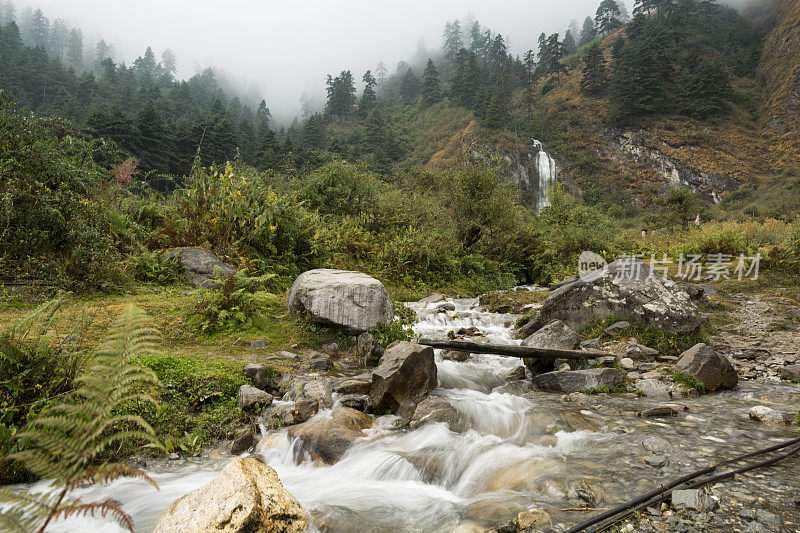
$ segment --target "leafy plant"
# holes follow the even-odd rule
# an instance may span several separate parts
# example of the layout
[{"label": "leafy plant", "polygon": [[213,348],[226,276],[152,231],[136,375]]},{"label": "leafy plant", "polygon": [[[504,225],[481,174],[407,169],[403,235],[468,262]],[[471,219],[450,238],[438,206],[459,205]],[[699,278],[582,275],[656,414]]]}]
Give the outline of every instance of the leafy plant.
[{"label": "leafy plant", "polygon": [[705,385],[698,379],[692,376],[687,375],[676,371],[673,375],[674,382],[688,389],[694,389],[702,394],[706,392]]},{"label": "leafy plant", "polygon": [[258,289],[275,276],[271,274],[249,279],[242,270],[227,277],[219,288],[204,295],[189,314],[187,323],[201,332],[207,334],[226,329],[239,328],[246,328],[254,325],[261,312],[269,308],[274,309],[278,304],[276,295]]},{"label": "leafy plant", "polygon": [[69,401],[48,407],[38,418],[28,423],[15,438],[30,441],[30,446],[11,455],[10,459],[21,462],[38,476],[52,480],[51,490],[43,493],[19,492],[4,488],[0,490],[0,504],[6,504],[0,516],[0,524],[12,531],[43,533],[52,521],[75,515],[109,516],[128,530],[133,531],[132,519],[123,510],[120,502],[109,498],[98,502],[86,502],[68,497],[77,488],[97,484],[106,484],[121,478],[130,477],[142,479],[156,487],[155,482],[139,469],[125,464],[98,461],[109,447],[130,440],[144,441],[163,449],[150,425],[140,416],[133,414],[117,414],[120,409],[131,403],[155,404],[151,392],[159,382],[151,370],[129,362],[131,358],[154,350],[154,331],[146,326],[147,315],[130,304],[111,327],[105,342],[106,348],[95,356],[90,370],[76,379],[77,389]]},{"label": "leafy plant", "polygon": [[167,257],[161,254],[145,250],[138,255],[131,256],[131,264],[134,275],[138,280],[155,283],[161,285],[167,285],[178,283],[182,278],[182,269],[177,256]]}]

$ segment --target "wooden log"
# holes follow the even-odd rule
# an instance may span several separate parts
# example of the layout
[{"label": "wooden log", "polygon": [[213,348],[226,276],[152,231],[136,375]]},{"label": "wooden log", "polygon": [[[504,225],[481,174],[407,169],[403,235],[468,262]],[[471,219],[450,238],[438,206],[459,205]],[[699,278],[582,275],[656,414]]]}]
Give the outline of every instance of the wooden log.
[{"label": "wooden log", "polygon": [[523,358],[574,359],[592,358],[609,356],[616,357],[613,353],[596,350],[588,350],[543,348],[514,345],[497,345],[460,341],[451,341],[428,339],[423,338],[416,341],[417,343],[439,349],[445,349],[482,354],[491,354]]}]

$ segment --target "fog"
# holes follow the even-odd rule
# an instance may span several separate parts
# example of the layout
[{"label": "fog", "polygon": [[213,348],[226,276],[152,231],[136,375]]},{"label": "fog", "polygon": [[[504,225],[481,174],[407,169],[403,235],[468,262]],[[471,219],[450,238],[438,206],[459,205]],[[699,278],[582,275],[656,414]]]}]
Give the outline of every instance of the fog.
[{"label": "fog", "polygon": [[600,0],[566,0],[559,2],[540,0],[452,0],[395,2],[358,0],[228,0],[223,2],[213,0],[16,0],[19,12],[25,7],[41,8],[49,19],[63,18],[72,26],[81,28],[88,41],[104,39],[116,49],[115,59],[130,64],[150,44],[159,58],[163,49],[170,48],[177,54],[180,77],[190,77],[199,67],[214,66],[242,85],[242,89],[264,96],[276,119],[285,121],[299,113],[299,99],[303,90],[320,100],[323,93],[326,75],[349,69],[359,81],[364,71],[383,61],[391,73],[398,61],[411,59],[422,42],[432,56],[441,47],[443,25],[449,20],[471,17],[505,38],[511,52],[516,55],[536,47],[539,33],[563,32],[573,18],[580,24],[587,15],[593,16]]}]

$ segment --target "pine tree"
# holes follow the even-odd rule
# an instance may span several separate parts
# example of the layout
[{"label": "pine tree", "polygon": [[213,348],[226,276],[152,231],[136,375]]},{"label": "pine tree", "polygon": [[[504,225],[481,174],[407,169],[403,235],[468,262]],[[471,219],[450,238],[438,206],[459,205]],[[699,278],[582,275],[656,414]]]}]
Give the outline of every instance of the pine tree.
[{"label": "pine tree", "polygon": [[416,99],[419,94],[420,88],[420,81],[411,68],[406,70],[406,71],[401,81],[401,88],[400,86],[401,97],[406,104],[410,104]]},{"label": "pine tree", "polygon": [[432,60],[428,59],[427,64],[422,77],[422,89],[421,93],[423,106],[427,107],[437,102],[441,99],[441,93],[439,75]]},{"label": "pine tree", "polygon": [[528,50],[523,57],[523,63],[525,71],[525,80],[524,95],[526,107],[527,131],[531,132],[531,127],[532,107],[535,91],[534,85],[535,81],[535,73],[536,69],[535,54],[534,50]]},{"label": "pine tree", "polygon": [[45,17],[41,9],[36,9],[31,20],[30,35],[31,42],[35,46],[47,47],[49,39],[50,26],[47,17]]},{"label": "pine tree", "polygon": [[342,71],[339,76],[334,78],[329,75],[327,81],[327,92],[326,113],[342,117],[348,115],[352,112],[356,102],[355,88],[353,77],[350,71]]},{"label": "pine tree", "polygon": [[167,76],[170,81],[173,80],[175,75],[177,71],[177,60],[175,55],[173,51],[168,48],[162,52],[161,59],[161,67],[163,71]]},{"label": "pine tree", "polygon": [[595,21],[598,33],[602,36],[606,35],[615,31],[623,26],[622,15],[619,6],[615,0],[602,0],[596,12]]},{"label": "pine tree", "polygon": [[678,92],[677,96],[683,112],[691,116],[702,119],[721,114],[724,109],[724,99],[730,96],[731,92],[730,80],[728,75],[720,64],[712,60],[696,56],[691,56],[682,62],[677,81]]},{"label": "pine tree", "polygon": [[377,84],[377,80],[371,73],[371,71],[367,70],[362,78],[365,85],[359,107],[359,112],[362,116],[366,116],[369,112],[377,103],[377,96],[375,90]]},{"label": "pine tree", "polygon": [[304,147],[311,148],[321,149],[325,147],[325,125],[323,116],[319,113],[315,113],[306,121],[302,128],[301,136]]},{"label": "pine tree", "polygon": [[571,55],[577,52],[577,44],[570,30],[566,30],[563,42],[564,51],[566,55]]},{"label": "pine tree", "polygon": [[78,29],[73,28],[69,34],[67,52],[67,58],[70,64],[77,69],[81,69],[84,65],[83,48],[83,39],[82,32]]},{"label": "pine tree", "polygon": [[598,43],[594,41],[589,46],[583,58],[584,64],[581,81],[581,90],[584,94],[596,96],[601,94],[605,91],[607,82],[605,66],[605,62],[602,51]]},{"label": "pine tree", "polygon": [[472,23],[470,30],[470,38],[469,51],[479,57],[485,54],[487,44],[486,37],[483,33],[480,24],[476,21]]},{"label": "pine tree", "polygon": [[95,66],[97,70],[101,70],[103,68],[101,66],[106,59],[110,58],[110,48],[106,42],[102,38],[96,43],[95,56]]},{"label": "pine tree", "polygon": [[579,46],[582,47],[588,44],[594,40],[597,36],[597,32],[596,27],[594,21],[591,17],[586,17],[583,23],[581,30],[579,42]]},{"label": "pine tree", "polygon": [[386,82],[388,74],[388,71],[386,66],[383,62],[379,62],[376,68],[376,80],[379,86]]},{"label": "pine tree", "polygon": [[456,19],[455,21],[446,23],[443,35],[444,39],[443,50],[445,57],[453,59],[460,49],[464,47],[461,32],[460,22]]}]

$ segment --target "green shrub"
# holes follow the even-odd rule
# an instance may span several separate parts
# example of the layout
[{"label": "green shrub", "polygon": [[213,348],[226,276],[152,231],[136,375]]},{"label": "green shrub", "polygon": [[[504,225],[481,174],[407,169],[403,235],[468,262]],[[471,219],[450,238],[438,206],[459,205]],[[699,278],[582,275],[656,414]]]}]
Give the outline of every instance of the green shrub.
[{"label": "green shrub", "polygon": [[706,392],[705,385],[701,381],[694,377],[678,372],[673,373],[673,381],[678,384],[687,389],[694,389],[702,394]]},{"label": "green shrub", "polygon": [[202,333],[207,334],[227,329],[245,329],[257,324],[258,319],[261,313],[267,310],[274,310],[280,306],[276,296],[263,290],[263,284],[274,278],[272,274],[254,278],[247,277],[245,271],[239,271],[227,277],[216,289],[204,293],[200,300],[190,312],[187,318],[187,324]]},{"label": "green shrub", "polygon": [[134,276],[137,280],[154,283],[161,285],[170,285],[180,282],[183,278],[182,269],[177,256],[167,257],[160,253],[151,252],[145,251],[137,255],[131,256],[130,261]]}]

